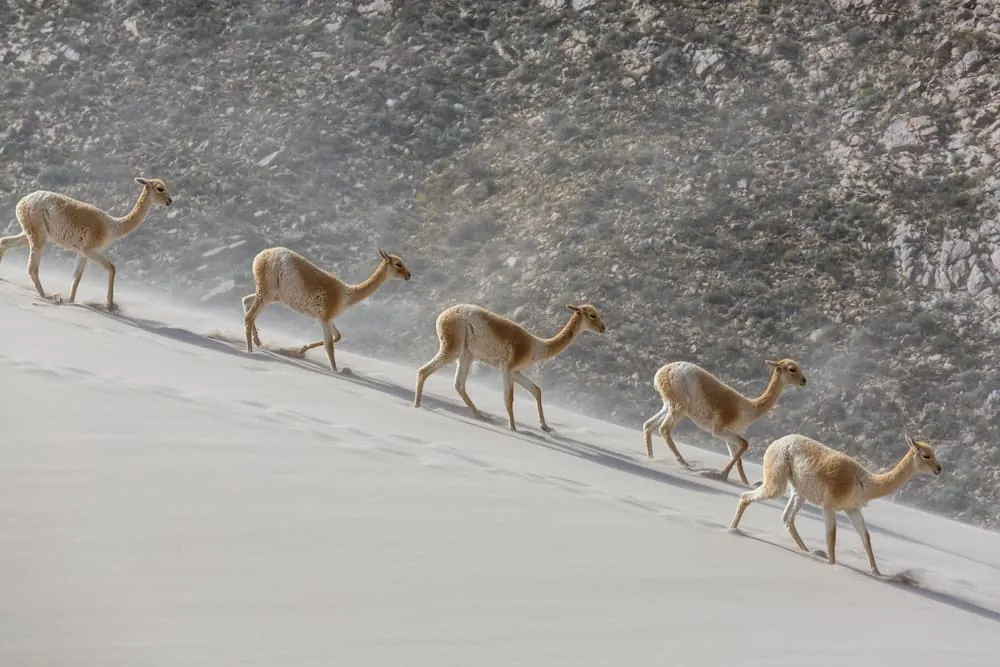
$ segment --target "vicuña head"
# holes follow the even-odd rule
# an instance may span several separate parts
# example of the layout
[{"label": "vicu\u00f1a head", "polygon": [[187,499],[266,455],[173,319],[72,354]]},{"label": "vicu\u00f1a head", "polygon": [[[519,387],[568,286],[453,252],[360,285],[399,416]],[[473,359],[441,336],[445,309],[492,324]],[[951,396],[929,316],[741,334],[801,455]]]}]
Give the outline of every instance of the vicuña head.
[{"label": "vicu\u00f1a head", "polygon": [[378,254],[388,265],[389,270],[388,279],[407,280],[411,280],[411,274],[399,256],[390,253],[379,247]]},{"label": "vicu\u00f1a head", "polygon": [[575,305],[571,304],[567,304],[567,308],[581,316],[581,326],[583,330],[589,330],[601,334],[605,334],[606,328],[597,309],[592,304]]},{"label": "vicu\u00f1a head", "polygon": [[776,370],[780,381],[786,385],[793,386],[800,389],[806,385],[807,380],[800,367],[794,360],[785,358],[777,361],[769,360],[765,360],[765,364]]},{"label": "vicu\u00f1a head", "polygon": [[156,178],[148,179],[141,177],[136,177],[135,181],[144,187],[152,196],[155,201],[166,206],[172,206],[172,198],[168,191],[166,184],[163,180]]},{"label": "vicu\u00f1a head", "polygon": [[917,472],[923,472],[930,473],[936,476],[941,474],[942,470],[942,466],[938,461],[933,447],[928,442],[914,440],[908,433],[904,433],[905,440],[914,453],[914,458]]}]

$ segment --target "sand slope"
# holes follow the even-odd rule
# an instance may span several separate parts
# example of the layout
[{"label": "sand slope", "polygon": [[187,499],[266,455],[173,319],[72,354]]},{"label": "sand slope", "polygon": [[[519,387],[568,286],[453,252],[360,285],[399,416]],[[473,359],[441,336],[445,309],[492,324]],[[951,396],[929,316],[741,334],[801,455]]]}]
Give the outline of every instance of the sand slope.
[{"label": "sand slope", "polygon": [[[846,522],[840,525],[837,567],[797,552],[780,521],[781,502],[751,506],[738,535],[726,531],[741,488],[680,471],[661,442],[654,462],[646,461],[641,434],[546,406],[554,434],[540,433],[529,394],[517,392],[518,435],[505,430],[499,383],[469,387],[479,406],[497,417],[492,424],[474,421],[451,389],[451,368],[430,379],[424,410],[411,408],[414,370],[351,355],[348,330],[337,358],[354,376],[331,376],[321,349],[299,362],[268,353],[249,355],[206,334],[241,336],[241,321],[163,307],[119,284],[120,316],[82,307],[38,304],[18,257],[11,256],[0,276],[0,439],[0,666],[447,665],[835,665],[886,665],[901,658],[909,665],[996,665],[1000,651],[1000,536],[879,500],[866,511],[881,569],[918,580],[912,586],[869,577],[858,537]],[[811,547],[823,547],[821,515],[808,506],[799,516],[800,532]],[[698,466],[721,466],[725,457],[680,444]],[[272,323],[291,314],[260,321],[264,340],[293,345]],[[100,299],[104,277],[97,272],[80,291],[84,300]],[[66,289],[69,279],[46,265],[42,276],[48,289]]]}]

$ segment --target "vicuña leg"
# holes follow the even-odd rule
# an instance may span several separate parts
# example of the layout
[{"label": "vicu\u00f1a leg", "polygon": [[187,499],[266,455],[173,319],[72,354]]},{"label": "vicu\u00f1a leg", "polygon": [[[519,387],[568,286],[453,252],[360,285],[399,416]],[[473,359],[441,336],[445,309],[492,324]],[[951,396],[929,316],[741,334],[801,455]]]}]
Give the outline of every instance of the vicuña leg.
[{"label": "vicu\u00f1a leg", "polygon": [[860,536],[869,561],[872,572],[877,575],[881,574],[876,564],[872,549],[870,534],[866,526],[866,523],[860,509],[846,510],[846,512],[854,527]]},{"label": "vicu\u00f1a leg", "polygon": [[420,407],[425,380],[442,367],[458,359],[464,348],[464,331],[460,328],[447,326],[439,332],[439,349],[436,355],[428,362],[418,369],[413,407]]},{"label": "vicu\u00f1a leg", "polygon": [[75,301],[75,298],[88,258],[82,254],[78,256],[75,266],[73,280],[68,300],[71,303]]},{"label": "vicu\u00f1a leg", "polygon": [[[298,353],[300,356],[304,356],[307,351],[325,345],[325,341],[316,341],[303,346],[299,348]],[[342,339],[342,335],[333,323],[331,321],[330,325],[332,329],[334,337],[333,339],[333,343],[338,343]]]},{"label": "vicu\u00f1a leg", "polygon": [[19,234],[6,237],[0,238],[0,261],[2,261],[5,252],[8,250],[29,246],[29,242],[28,235],[24,232]]},{"label": "vicu\u00f1a leg", "polygon": [[40,297],[47,300],[57,299],[55,295],[51,299],[45,292],[40,281],[39,274],[40,262],[44,253],[45,243],[44,238],[38,237],[31,239],[29,236],[29,244],[28,273]]},{"label": "vicu\u00f1a leg", "polygon": [[516,431],[513,408],[514,400],[514,386],[513,373],[508,369],[504,369],[502,372],[503,379],[504,401],[509,423],[509,427],[511,431]]},{"label": "vicu\u00f1a leg", "polygon": [[836,564],[835,554],[836,532],[837,527],[835,511],[828,507],[824,507],[824,514],[826,533],[826,537],[828,553],[828,560],[830,564]]},{"label": "vicu\u00f1a leg", "polygon": [[672,438],[672,430],[683,416],[671,407],[659,428],[660,433],[666,443],[676,458],[679,464],[685,467],[689,465],[681,455]]},{"label": "vicu\u00f1a leg", "polygon": [[442,348],[435,357],[423,366],[418,369],[413,407],[420,407],[422,398],[422,393],[424,384],[427,378],[442,367],[452,362],[458,355],[457,353],[449,354]]},{"label": "vicu\u00f1a leg", "polygon": [[738,501],[737,508],[729,529],[736,529],[740,522],[744,513],[750,504],[763,500],[768,500],[778,496],[781,493],[771,494],[773,490],[763,484],[756,489],[742,493]]},{"label": "vicu\u00f1a leg", "polygon": [[102,266],[107,271],[107,283],[106,304],[109,311],[115,309],[114,300],[114,289],[116,273],[116,268],[101,252],[94,250],[84,252],[89,259]]},{"label": "vicu\u00f1a leg", "polygon": [[515,371],[512,375],[515,382],[530,392],[534,397],[536,402],[540,426],[543,431],[549,432],[551,429],[545,421],[542,404],[542,391],[538,385],[526,377],[519,371]]},{"label": "vicu\u00f1a leg", "polygon": [[244,304],[246,308],[245,319],[245,332],[247,351],[248,353],[252,352],[254,342],[260,347],[260,341],[255,324],[255,320],[266,305],[265,300],[261,294],[252,295],[251,302],[247,308],[246,303],[246,297],[244,297]]},{"label": "vicu\u00f1a leg", "polygon": [[475,405],[468,394],[466,388],[467,379],[473,360],[471,353],[465,351],[459,356],[454,379],[454,387],[456,391],[477,418],[484,419],[484,417]]},{"label": "vicu\u00f1a leg", "polygon": [[718,432],[713,434],[725,440],[730,454],[732,458],[720,472],[722,479],[727,479],[734,465],[736,465],[738,473],[743,483],[750,486],[743,467],[742,460],[742,455],[749,449],[749,443],[741,436],[735,434],[723,432]]},{"label": "vicu\u00f1a leg", "polygon": [[809,552],[807,548],[796,528],[795,521],[797,515],[804,503],[804,498],[795,491],[790,496],[782,515],[782,520],[796,544],[803,551]]},{"label": "vicu\u00f1a leg", "polygon": [[655,424],[667,415],[669,408],[668,404],[664,403],[663,407],[653,416],[644,422],[642,429],[648,458],[653,459],[653,453],[652,434]]},{"label": "vicu\u00f1a leg", "polygon": [[790,469],[780,466],[768,467],[767,455],[765,455],[764,479],[762,484],[753,490],[742,493],[738,502],[737,509],[730,527],[732,529],[737,528],[745,510],[752,502],[774,499],[784,494],[788,485]]},{"label": "vicu\u00f1a leg", "polygon": [[333,372],[338,372],[335,360],[334,351],[334,346],[335,338],[334,333],[334,328],[331,321],[321,321],[324,338],[324,346]]},{"label": "vicu\u00f1a leg", "polygon": [[[243,310],[246,319],[246,317],[258,295],[255,293],[244,296],[242,300]],[[254,321],[251,325],[249,334],[252,334],[253,343],[259,347],[261,346],[258,329],[257,328]],[[248,353],[251,349],[248,336]]]}]

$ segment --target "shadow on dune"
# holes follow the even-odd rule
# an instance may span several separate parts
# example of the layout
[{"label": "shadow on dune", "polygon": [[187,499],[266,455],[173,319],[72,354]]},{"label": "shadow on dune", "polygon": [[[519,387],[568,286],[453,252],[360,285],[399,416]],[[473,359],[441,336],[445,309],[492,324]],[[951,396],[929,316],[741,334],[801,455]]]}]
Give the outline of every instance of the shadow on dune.
[{"label": "shadow on dune", "polygon": [[[501,431],[504,435],[558,452],[575,456],[596,464],[690,491],[722,495],[728,492],[709,485],[654,469],[618,452],[553,432],[545,434],[522,430],[513,433],[506,429],[506,419],[491,417],[484,421],[473,417],[466,406],[425,394],[422,402],[424,406],[465,424],[494,432]],[[378,391],[407,403],[413,401],[413,390],[388,381],[357,375],[345,367],[335,374],[325,365],[303,358],[291,355],[281,349],[266,345],[249,356],[243,349],[244,339],[216,332],[206,335],[198,334],[187,329],[166,325],[161,322],[128,315],[121,311],[109,312],[100,304],[72,304],[156,335],[164,336],[179,342],[240,357],[288,365],[311,372],[336,378]]]},{"label": "shadow on dune", "polygon": [[[967,554],[959,553],[937,544],[932,544],[905,534],[886,528],[882,527],[866,518],[866,523],[871,533],[890,537],[971,561],[983,566],[1000,571],[1000,564],[984,561]],[[800,512],[819,522],[825,522],[823,510],[819,507],[806,502]],[[839,527],[854,531],[853,526],[843,513],[837,512],[836,519]],[[788,498],[787,496],[782,496],[768,502],[786,504]],[[753,488],[759,486],[760,482],[756,482]]]},{"label": "shadow on dune", "polygon": [[[940,591],[925,588],[920,584],[915,575],[909,572],[904,572],[893,575],[879,577],[866,570],[850,565],[838,561],[836,564],[857,574],[894,587],[912,594],[941,603],[994,622],[1000,622],[1000,612],[978,604],[967,599]],[[778,548],[797,556],[809,558],[825,565],[827,560],[825,555],[820,556],[814,552],[806,553],[792,547],[781,544],[738,530],[737,534],[743,537],[757,541],[772,547]]]},{"label": "shadow on dune", "polygon": [[[618,452],[555,432],[541,433],[527,431],[509,432],[505,420],[495,417],[479,420],[473,417],[465,405],[425,395],[422,403],[447,418],[495,433],[499,431],[509,437],[572,456],[622,472],[690,491],[730,496],[735,501],[744,490],[740,487],[729,489],[716,487],[654,469]],[[108,312],[101,304],[72,304],[156,335],[187,344],[231,355],[287,365],[311,372],[340,379],[375,390],[407,403],[413,400],[413,389],[386,381],[357,375],[345,369],[336,375],[324,365],[306,359],[287,355],[276,349],[266,346],[249,356],[245,351],[243,340],[217,333],[202,335],[183,328],[166,325],[158,321],[129,316],[120,312]],[[1000,613],[956,596],[885,578],[877,578],[864,571],[846,566],[860,574],[994,621],[1000,621]],[[995,568],[999,567],[881,527],[868,523],[871,532],[885,535]],[[807,504],[801,510],[817,521],[823,521],[822,510]],[[740,532],[745,536],[799,555],[807,555],[797,550]],[[853,530],[846,518],[838,515],[838,524],[846,529]],[[784,502],[785,497],[768,503]]]},{"label": "shadow on dune", "polygon": [[[871,533],[879,535],[883,535],[938,551],[957,557],[965,559],[996,570],[1000,570],[1000,564],[980,560],[970,555],[956,552],[941,546],[923,541],[912,536],[903,534],[893,530],[881,527],[866,518],[866,523]],[[822,509],[810,504],[804,504],[799,514],[806,513],[820,523],[825,521]],[[850,522],[842,513],[837,513],[838,527],[853,531],[853,526]]]},{"label": "shadow on dune", "polygon": [[170,326],[157,321],[126,315],[120,309],[113,312],[108,311],[103,304],[89,302],[62,303],[57,307],[62,306],[80,308],[142,330],[151,333],[169,338],[175,341],[192,345],[213,351],[240,357],[246,356],[230,344],[225,342],[201,335],[184,328]]},{"label": "shadow on dune", "polygon": [[552,440],[536,435],[538,444],[552,450],[576,456],[587,461],[656,481],[668,483],[676,487],[698,492],[720,495],[728,495],[727,491],[657,470],[612,450],[556,433],[551,433]]},{"label": "shadow on dune", "polygon": [[[422,399],[422,406],[436,411],[444,417],[458,421],[466,425],[487,430],[494,433],[499,432],[509,437],[573,456],[629,474],[637,475],[654,481],[696,492],[722,494],[721,490],[660,471],[635,461],[615,451],[553,432],[547,433],[538,433],[519,427],[519,431],[513,433],[507,429],[505,418],[489,416],[484,420],[476,419],[464,404],[448,401],[426,394]],[[414,389],[383,380],[351,374],[339,373],[336,377],[386,394],[407,403],[412,402]],[[286,356],[279,352],[268,350],[267,359],[330,375],[335,375],[326,368],[308,360]]]},{"label": "shadow on dune", "polygon": [[[568,454],[618,470],[689,490],[731,496],[735,501],[745,489],[729,481],[728,488],[719,488],[654,469],[618,452],[554,432],[546,434],[523,430],[514,433],[506,430],[506,419],[491,417],[484,421],[473,418],[465,405],[425,394],[423,404],[463,423],[495,432],[499,428],[508,436]],[[405,402],[413,401],[413,389],[382,380],[356,375],[345,369],[335,375],[325,364],[290,355],[268,345],[250,355],[245,352],[243,339],[218,333],[204,335],[179,327],[170,326],[158,321],[125,315],[122,311],[110,312],[104,309],[102,302],[68,304],[176,341],[243,358],[251,358],[293,366],[303,370],[337,378],[379,391]],[[1000,569],[997,564],[982,561],[880,526],[869,521],[868,526],[872,533],[884,535],[970,560],[987,567]],[[800,512],[822,523],[824,514],[820,508],[806,503]],[[838,525],[853,530],[847,518],[838,513]],[[771,502],[783,504],[788,498],[782,497]]]}]

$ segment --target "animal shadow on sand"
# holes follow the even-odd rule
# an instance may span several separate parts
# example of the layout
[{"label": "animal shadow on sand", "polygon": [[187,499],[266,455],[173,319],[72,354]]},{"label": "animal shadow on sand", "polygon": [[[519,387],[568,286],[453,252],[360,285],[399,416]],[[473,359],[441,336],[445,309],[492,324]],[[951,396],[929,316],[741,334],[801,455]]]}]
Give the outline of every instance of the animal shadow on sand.
[{"label": "animal shadow on sand", "polygon": [[531,433],[532,438],[540,445],[548,449],[575,456],[590,462],[651,480],[669,484],[672,486],[686,490],[717,495],[729,495],[725,490],[652,467],[619,452],[554,432],[549,432],[549,438],[544,435]]},{"label": "animal shadow on sand", "polygon": [[[1000,564],[978,559],[968,554],[955,552],[945,547],[922,540],[887,528],[881,527],[866,518],[866,523],[871,533],[883,535],[931,549],[956,557],[965,559],[995,570],[1000,571]],[[824,521],[822,509],[807,503],[801,509],[800,514],[806,514],[820,522]],[[837,519],[838,527],[853,530],[852,526],[847,518],[838,512]]]},{"label": "animal shadow on sand", "polygon": [[[619,452],[561,434],[556,430],[544,433],[521,429],[515,433],[506,429],[506,420],[488,415],[486,420],[477,419],[469,414],[466,406],[427,394],[424,401],[426,407],[447,418],[496,433],[500,432],[510,437],[629,474],[690,491],[730,496],[735,500],[746,488],[718,488],[650,467]],[[242,340],[216,333],[203,335],[181,327],[173,327],[158,321],[126,315],[120,308],[110,312],[99,302],[79,302],[65,305],[78,307],[171,340],[246,359],[248,355],[242,345]],[[350,373],[333,373],[329,368],[298,355],[294,348],[272,348],[266,345],[256,357],[267,362],[284,364],[326,376],[334,376],[363,387],[373,389],[408,403],[412,400],[413,390],[391,382]],[[995,621],[1000,621],[1000,613],[956,596],[920,587],[904,575],[880,578],[852,567],[844,566],[858,573]],[[976,560],[968,555],[955,553],[941,547],[869,523],[868,530],[976,562],[982,565],[1000,569],[997,565]],[[798,555],[808,555],[796,550],[737,530],[744,536],[787,550]],[[822,522],[822,511],[806,503],[801,512]],[[850,528],[846,519],[838,515],[838,524],[846,529]],[[767,502],[772,505],[778,498]]]},{"label": "animal shadow on sand", "polygon": [[[427,395],[423,402],[441,410],[442,416],[515,439],[556,452],[577,457],[589,462],[657,482],[690,491],[721,495],[727,495],[724,490],[655,468],[617,451],[562,434],[555,428],[548,432],[535,431],[519,425],[517,433],[508,430],[506,418],[484,415],[485,419],[477,419],[469,414],[468,407],[463,404],[453,403]],[[393,385],[402,391],[405,397],[412,398],[412,391]]]},{"label": "animal shadow on sand", "polygon": [[[696,492],[722,494],[722,490],[650,467],[612,450],[560,434],[555,430],[546,433],[529,430],[520,425],[517,432],[508,431],[506,418],[484,414],[484,419],[479,419],[471,415],[467,406],[426,394],[422,406],[450,419],[495,433],[499,432],[509,437],[561,453],[570,455],[629,474],[640,476],[650,480]],[[347,375],[337,374],[345,380],[383,393],[409,404],[413,399],[413,389],[389,381],[353,374]],[[303,358],[290,348],[281,348],[276,350],[271,349],[274,360],[326,374],[333,374],[330,370],[318,363]]]},{"label": "animal shadow on sand", "polygon": [[[927,548],[936,550],[942,553],[974,562],[979,565],[1000,571],[1000,563],[981,560],[969,554],[956,552],[946,547],[886,528],[882,527],[876,523],[866,518],[866,523],[870,532],[877,535],[882,535]],[[800,510],[800,515],[805,515],[819,522],[825,521],[822,509],[810,503],[805,503]],[[843,514],[838,512],[836,516],[838,528],[853,530],[852,524]],[[782,508],[787,501],[787,495],[780,497]],[[778,506],[778,498],[765,502]],[[760,485],[759,481],[752,486],[755,488]]]},{"label": "animal shadow on sand", "polygon": [[[467,406],[428,395],[424,399],[424,407],[444,416],[471,426],[505,434],[510,437],[557,452],[578,457],[593,463],[647,479],[691,491],[714,494],[727,494],[724,490],[651,467],[618,452],[552,431],[548,433],[537,433],[520,427],[518,432],[510,432],[506,427],[506,419],[489,416],[484,419],[478,419],[469,414]],[[112,312],[95,302],[71,304],[153,334],[166,337],[176,341],[242,358],[248,358],[242,339],[215,331],[204,335],[179,327],[170,326],[158,321],[128,315],[120,308]],[[386,380],[358,375],[346,368],[336,373],[323,364],[315,362],[298,353],[297,348],[263,345],[255,351],[254,357],[263,361],[282,364],[327,376],[333,376],[359,386],[375,390],[409,404],[413,398],[413,389]]]},{"label": "animal shadow on sand", "polygon": [[196,333],[184,328],[171,326],[158,321],[127,315],[119,305],[113,312],[108,310],[103,302],[92,302],[65,302],[56,305],[63,307],[73,307],[80,308],[136,328],[152,334],[165,337],[175,341],[239,357],[245,357],[245,353],[241,353],[230,345]]},{"label": "animal shadow on sand", "polygon": [[[976,603],[965,598],[942,591],[928,588],[922,585],[916,572],[912,570],[904,570],[895,574],[878,576],[867,570],[845,563],[838,559],[837,565],[849,570],[854,573],[921,597],[938,602],[994,622],[1000,622],[1000,612]],[[809,558],[825,565],[829,562],[825,550],[818,549],[807,552],[750,534],[741,529],[729,530],[729,532],[781,549],[798,556]]]}]

